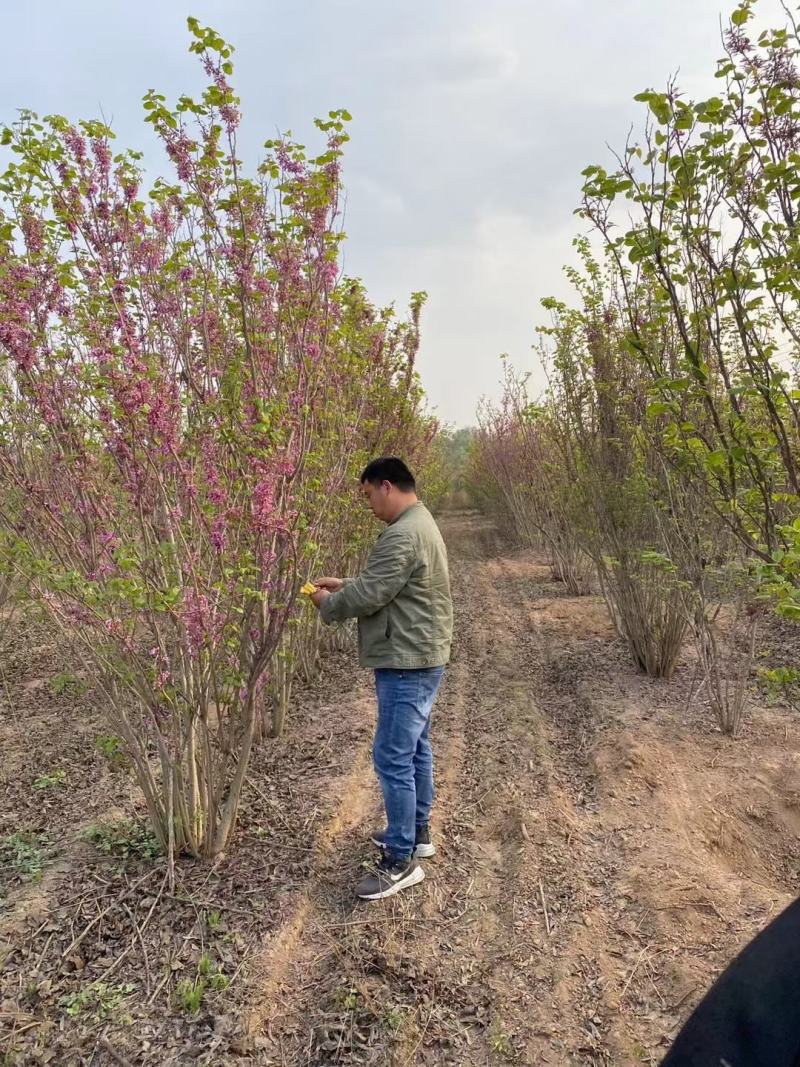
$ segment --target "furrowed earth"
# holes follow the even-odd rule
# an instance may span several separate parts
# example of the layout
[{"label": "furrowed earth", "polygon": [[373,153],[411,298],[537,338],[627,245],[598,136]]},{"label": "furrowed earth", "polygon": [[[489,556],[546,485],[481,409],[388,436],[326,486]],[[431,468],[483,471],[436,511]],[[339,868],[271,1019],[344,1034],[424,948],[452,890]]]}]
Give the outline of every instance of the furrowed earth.
[{"label": "furrowed earth", "polygon": [[[438,795],[432,829],[438,851],[418,888],[371,905],[352,896],[382,811],[370,754],[374,707],[369,675],[356,667],[353,651],[329,656],[315,685],[296,689],[286,734],[261,746],[254,762],[234,844],[218,862],[180,861],[174,891],[168,889],[165,866],[143,824],[144,807],[83,677],[40,623],[23,618],[6,638],[0,683],[0,1052],[4,1065],[308,1065],[610,1065],[657,1064],[689,1011],[736,951],[797,895],[800,816],[800,722],[792,710],[753,702],[741,740],[723,739],[703,698],[690,645],[669,682],[637,674],[599,596],[569,597],[537,553],[509,547],[487,519],[470,510],[454,510],[441,519],[451,558],[457,626],[452,664],[433,714]],[[784,633],[776,626],[773,641],[779,663]]]}]

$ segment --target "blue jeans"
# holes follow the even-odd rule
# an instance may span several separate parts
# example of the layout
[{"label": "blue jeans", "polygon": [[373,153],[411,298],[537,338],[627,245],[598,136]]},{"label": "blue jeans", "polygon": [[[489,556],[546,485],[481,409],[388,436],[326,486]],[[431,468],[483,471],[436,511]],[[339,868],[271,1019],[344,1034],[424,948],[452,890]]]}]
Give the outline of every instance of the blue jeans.
[{"label": "blue jeans", "polygon": [[401,859],[410,858],[415,846],[416,826],[427,825],[434,796],[433,757],[429,739],[430,716],[437,692],[444,673],[444,667],[420,669],[375,669],[375,677],[378,706],[378,716],[373,748],[374,765],[382,789],[387,820],[385,849]]}]

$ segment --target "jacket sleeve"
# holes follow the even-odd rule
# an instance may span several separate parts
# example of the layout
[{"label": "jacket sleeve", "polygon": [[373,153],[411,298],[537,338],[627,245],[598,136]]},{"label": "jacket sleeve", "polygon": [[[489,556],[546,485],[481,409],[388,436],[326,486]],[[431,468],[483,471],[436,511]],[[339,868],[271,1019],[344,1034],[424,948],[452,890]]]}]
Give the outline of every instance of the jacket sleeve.
[{"label": "jacket sleeve", "polygon": [[376,613],[393,600],[410,578],[416,563],[416,551],[412,540],[407,534],[384,534],[374,547],[365,569],[355,578],[349,581],[337,592],[330,595],[322,602],[320,613],[324,622],[328,624],[351,618],[368,616]]}]

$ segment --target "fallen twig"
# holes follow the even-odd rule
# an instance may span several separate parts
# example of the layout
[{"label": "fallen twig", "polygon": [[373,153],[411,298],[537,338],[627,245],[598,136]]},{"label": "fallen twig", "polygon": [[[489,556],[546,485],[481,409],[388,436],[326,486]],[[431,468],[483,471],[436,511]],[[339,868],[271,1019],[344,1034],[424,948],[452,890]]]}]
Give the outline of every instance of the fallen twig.
[{"label": "fallen twig", "polygon": [[172,973],[170,969],[168,969],[164,976],[148,999],[146,1003],[148,1007],[153,1003],[161,990],[170,978]]},{"label": "fallen twig", "polygon": [[424,1026],[416,1043],[409,1056],[403,1063],[403,1067],[408,1067],[411,1063],[415,1061],[417,1052],[421,1045],[427,1032],[428,1027],[435,1011],[435,1007],[432,1005]]},{"label": "fallen twig", "polygon": [[683,1005],[687,999],[693,995],[698,987],[696,986],[692,986],[673,1004],[669,1005],[669,1012],[675,1012]]},{"label": "fallen twig", "polygon": [[191,897],[185,897],[170,893],[166,894],[167,898],[189,905],[209,908],[213,910],[223,910],[252,917],[254,913],[252,909],[240,908],[219,902],[203,900],[196,900]]},{"label": "fallen twig", "polygon": [[542,904],[546,930],[548,937],[552,933],[547,908],[542,880],[540,878],[539,883],[539,890]]},{"label": "fallen twig", "polygon": [[[141,929],[135,917],[126,904],[123,903],[123,907],[131,922],[143,953],[143,958],[145,970],[146,993],[149,994],[151,989],[151,977],[147,950],[143,938],[143,926]],[[146,928],[147,919],[144,925]],[[152,908],[150,913],[152,915]]]},{"label": "fallen twig", "polygon": [[378,916],[374,918],[361,920],[352,920],[343,922],[326,924],[317,928],[322,930],[337,929],[345,929],[359,926],[385,924],[389,922],[401,922],[418,924],[423,923],[446,926],[450,925],[462,918],[468,909],[466,903],[464,908],[457,914],[448,918],[438,917],[429,917],[413,915],[387,914]]},{"label": "fallen twig", "polygon": [[133,1067],[130,1061],[117,1051],[113,1047],[105,1037],[100,1037],[98,1042],[99,1046],[103,1048],[120,1067]]},{"label": "fallen twig", "polygon": [[621,993],[619,998],[620,1004],[623,999],[637,970],[650,947],[649,942],[641,952],[633,968],[630,973]]}]

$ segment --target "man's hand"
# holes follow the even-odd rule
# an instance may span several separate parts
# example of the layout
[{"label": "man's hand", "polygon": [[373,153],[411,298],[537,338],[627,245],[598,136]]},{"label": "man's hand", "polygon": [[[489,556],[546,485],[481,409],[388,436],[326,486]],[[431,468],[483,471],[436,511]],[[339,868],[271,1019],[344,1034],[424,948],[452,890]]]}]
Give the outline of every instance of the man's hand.
[{"label": "man's hand", "polygon": [[334,577],[322,577],[315,579],[313,584],[316,585],[318,590],[325,590],[331,593],[337,592],[343,587],[344,583],[342,579]]},{"label": "man's hand", "polygon": [[[311,594],[310,599],[318,610],[321,606],[322,602],[331,595],[330,591],[325,588],[319,587],[315,593]],[[314,583],[318,585],[320,583]]]}]

